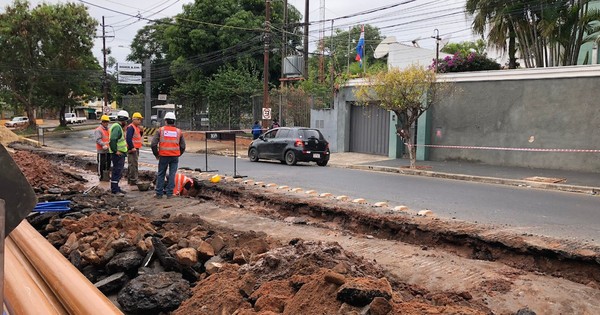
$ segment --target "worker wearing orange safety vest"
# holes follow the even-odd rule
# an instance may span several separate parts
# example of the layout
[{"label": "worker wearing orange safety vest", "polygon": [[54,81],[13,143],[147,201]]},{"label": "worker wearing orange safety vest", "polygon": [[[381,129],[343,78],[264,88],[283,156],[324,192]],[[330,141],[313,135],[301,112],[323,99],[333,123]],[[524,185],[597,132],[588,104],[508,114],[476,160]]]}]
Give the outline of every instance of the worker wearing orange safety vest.
[{"label": "worker wearing orange safety vest", "polygon": [[98,176],[101,181],[110,181],[110,168],[111,162],[109,150],[109,134],[108,125],[110,120],[107,115],[101,115],[101,124],[96,128],[94,132],[94,136],[96,143],[97,154]]},{"label": "worker wearing orange safety vest", "polygon": [[194,184],[194,180],[182,174],[178,173],[177,173],[175,177],[174,187],[173,194],[175,196],[180,196],[187,195],[187,192],[192,188]]},{"label": "worker wearing orange safety vest", "polygon": [[[156,184],[156,198],[162,198],[163,192],[165,192],[168,198],[172,197],[175,184],[175,176],[178,168],[179,156],[183,154],[186,147],[184,138],[181,131],[175,127],[175,122],[176,118],[174,112],[167,112],[164,117],[166,125],[160,128],[153,138],[151,144],[153,155],[159,160]],[[167,168],[169,169],[167,181],[165,186],[165,177],[167,174]]]},{"label": "worker wearing orange safety vest", "polygon": [[132,116],[132,122],[127,126],[126,131],[126,135],[125,137],[127,145],[128,152],[127,156],[128,162],[128,185],[136,185],[138,180],[138,171],[139,149],[143,146],[142,135],[143,130],[142,121],[143,117],[139,112],[135,112]]}]

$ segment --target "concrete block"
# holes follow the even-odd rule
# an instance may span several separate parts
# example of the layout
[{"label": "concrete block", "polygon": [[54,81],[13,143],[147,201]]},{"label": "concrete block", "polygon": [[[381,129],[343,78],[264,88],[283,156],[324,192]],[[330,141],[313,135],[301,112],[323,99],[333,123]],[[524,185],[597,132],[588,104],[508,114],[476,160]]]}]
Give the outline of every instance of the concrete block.
[{"label": "concrete block", "polygon": [[333,195],[330,193],[322,193],[318,196],[322,198],[328,197],[332,197]]},{"label": "concrete block", "polygon": [[292,191],[291,192],[299,193],[303,191],[303,189],[301,188],[294,188],[290,190]]},{"label": "concrete block", "polygon": [[277,184],[273,183],[269,183],[265,186],[268,188],[278,187],[277,186]]},{"label": "concrete block", "polygon": [[253,180],[247,179],[249,180],[244,180],[243,183],[249,185],[250,185],[254,184],[254,180]]},{"label": "concrete block", "polygon": [[349,197],[345,195],[341,195],[339,196],[338,197],[337,195],[336,200],[342,201],[346,201],[350,198]]},{"label": "concrete block", "polygon": [[259,186],[265,185],[264,184],[264,182],[260,181],[258,181],[253,184]]},{"label": "concrete block", "polygon": [[317,194],[317,191],[315,190],[308,190],[304,193],[311,195]]},{"label": "concrete block", "polygon": [[373,205],[376,207],[387,207],[388,205],[388,203],[386,202],[377,202]]},{"label": "concrete block", "polygon": [[366,203],[366,200],[363,198],[357,198],[352,200],[353,203],[364,204]]},{"label": "concrete block", "polygon": [[394,207],[394,211],[407,211],[410,209],[407,206],[401,205],[402,206],[398,206]]},{"label": "concrete block", "polygon": [[240,178],[236,178],[232,181],[236,182],[240,182],[243,180]]},{"label": "concrete block", "polygon": [[280,186],[276,189],[285,190],[289,189],[289,186],[283,185],[281,186]]}]

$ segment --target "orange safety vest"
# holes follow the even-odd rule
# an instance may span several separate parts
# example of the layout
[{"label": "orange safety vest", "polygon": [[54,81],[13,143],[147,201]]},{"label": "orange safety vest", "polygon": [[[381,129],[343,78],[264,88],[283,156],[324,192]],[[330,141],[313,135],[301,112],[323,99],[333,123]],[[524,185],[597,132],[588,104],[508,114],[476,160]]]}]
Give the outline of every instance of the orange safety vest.
[{"label": "orange safety vest", "polygon": [[181,156],[179,142],[181,135],[181,131],[177,128],[173,126],[164,126],[159,129],[159,145],[158,150],[159,156],[169,157],[174,156]]},{"label": "orange safety vest", "polygon": [[132,123],[128,126],[130,126],[134,128],[134,134],[132,138],[132,143],[133,141],[134,148],[141,148],[143,145],[143,141],[141,136],[140,131],[138,127]]},{"label": "orange safety vest", "polygon": [[175,184],[173,192],[173,195],[177,196],[182,194],[185,185],[189,182],[193,182],[194,181],[190,178],[182,174],[177,173],[175,177],[175,181],[174,182]]},{"label": "orange safety vest", "polygon": [[[105,128],[103,126],[99,126],[95,129],[101,131],[102,135],[101,141],[106,145],[110,144],[109,143],[109,131]],[[96,146],[97,150],[103,150],[103,147],[97,143],[96,142]]]}]

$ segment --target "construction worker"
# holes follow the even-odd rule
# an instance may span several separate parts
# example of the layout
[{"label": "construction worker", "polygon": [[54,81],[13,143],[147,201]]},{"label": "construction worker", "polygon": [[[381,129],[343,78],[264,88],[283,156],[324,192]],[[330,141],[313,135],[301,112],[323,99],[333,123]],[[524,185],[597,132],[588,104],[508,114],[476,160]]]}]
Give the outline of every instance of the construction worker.
[{"label": "construction worker", "polygon": [[135,112],[132,116],[132,123],[126,127],[126,133],[125,137],[127,145],[128,179],[128,185],[136,185],[138,180],[138,170],[139,150],[142,146],[143,142],[142,137],[143,127],[141,126],[143,117],[139,112]]},{"label": "construction worker", "polygon": [[200,185],[197,180],[186,176],[178,172],[175,177],[173,195],[176,196],[186,196],[195,191],[199,190]]},{"label": "construction worker", "polygon": [[101,124],[96,128],[94,132],[94,136],[96,143],[97,155],[98,173],[100,181],[109,181],[110,177],[110,170],[111,160],[109,150],[109,134],[108,125],[110,120],[107,115],[101,115]]},{"label": "construction worker", "polygon": [[125,136],[123,128],[125,127],[129,119],[129,115],[127,111],[122,110],[117,113],[117,123],[112,124],[109,131],[109,153],[110,151],[113,166],[111,178],[111,193],[123,196],[125,192],[120,189],[119,184],[124,166],[126,155],[127,157],[127,145],[125,140]]},{"label": "construction worker", "polygon": [[[175,127],[176,118],[174,112],[167,112],[164,117],[166,125],[160,128],[153,138],[151,144],[152,151],[158,162],[159,160],[156,184],[156,193],[155,198],[162,198],[163,192],[166,192],[167,198],[171,198],[174,190],[175,177],[178,167],[179,158],[184,152],[186,147],[184,138],[180,129]],[[167,173],[167,168],[169,169],[167,183],[165,188],[165,176]]]}]

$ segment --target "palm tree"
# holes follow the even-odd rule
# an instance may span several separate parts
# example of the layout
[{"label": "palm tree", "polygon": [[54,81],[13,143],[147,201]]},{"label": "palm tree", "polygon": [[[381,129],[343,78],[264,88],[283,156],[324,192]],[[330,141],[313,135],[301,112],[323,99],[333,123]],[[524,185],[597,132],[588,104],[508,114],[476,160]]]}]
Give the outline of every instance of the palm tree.
[{"label": "palm tree", "polygon": [[517,64],[516,53],[517,49],[516,42],[516,35],[512,21],[514,10],[514,5],[508,5],[507,1],[497,0],[466,0],[466,10],[469,14],[474,16],[472,27],[475,33],[485,36],[487,31],[488,37],[488,43],[493,46],[504,51],[508,48],[509,62],[509,69],[515,69]]}]

